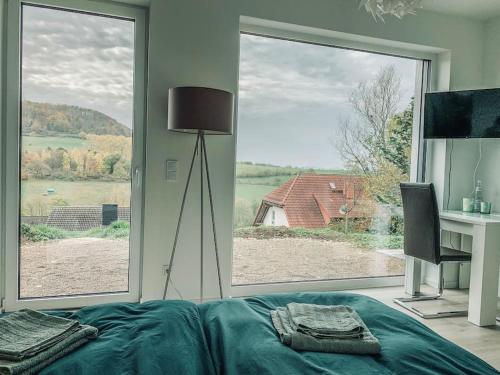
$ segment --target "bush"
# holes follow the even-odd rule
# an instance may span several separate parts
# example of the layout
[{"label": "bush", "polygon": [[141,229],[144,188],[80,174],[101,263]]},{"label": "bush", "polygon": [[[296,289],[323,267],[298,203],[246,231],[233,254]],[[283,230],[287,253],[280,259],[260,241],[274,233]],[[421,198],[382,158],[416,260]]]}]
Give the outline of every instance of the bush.
[{"label": "bush", "polygon": [[130,228],[130,224],[126,221],[119,220],[112,223],[108,226],[104,228],[95,228],[90,230],[85,233],[85,235],[91,237],[116,239],[121,238],[125,238],[129,236]]},{"label": "bush", "polygon": [[20,228],[21,232],[21,238],[27,241],[37,242],[49,240],[62,239],[67,237],[65,231],[58,228],[52,227],[45,225],[31,225],[24,223],[22,223]]}]

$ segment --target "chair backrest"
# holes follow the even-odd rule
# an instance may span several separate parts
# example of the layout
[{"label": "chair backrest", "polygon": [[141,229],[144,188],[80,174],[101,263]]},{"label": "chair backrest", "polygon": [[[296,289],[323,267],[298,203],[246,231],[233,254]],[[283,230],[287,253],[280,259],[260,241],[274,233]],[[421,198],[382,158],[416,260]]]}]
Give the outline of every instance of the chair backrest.
[{"label": "chair backrest", "polygon": [[440,254],[440,229],[439,212],[434,187],[432,183],[400,183],[402,197],[404,217],[404,254],[410,256],[436,264],[441,263]]}]

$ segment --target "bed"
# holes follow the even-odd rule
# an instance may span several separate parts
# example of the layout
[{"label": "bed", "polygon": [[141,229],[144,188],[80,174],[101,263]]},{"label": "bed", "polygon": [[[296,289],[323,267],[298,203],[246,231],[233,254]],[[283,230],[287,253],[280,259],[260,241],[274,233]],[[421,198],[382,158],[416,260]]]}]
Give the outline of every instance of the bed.
[{"label": "bed", "polygon": [[56,315],[77,319],[82,323],[92,325],[99,329],[99,337],[55,362],[40,373],[44,375],[68,375],[85,374],[94,375],[103,374],[108,375],[121,374],[180,374],[184,375],[215,374],[214,368],[203,331],[197,304],[185,301],[154,301],[141,304],[124,303],[93,306],[84,308],[73,313],[67,312],[52,312]]},{"label": "bed", "polygon": [[[51,312],[56,315],[78,319],[81,323],[93,325],[100,330],[99,336],[76,351],[57,361],[42,371],[41,375],[78,374],[172,374],[176,375],[249,374],[352,374],[356,375],[373,374],[477,374],[486,375],[499,373],[485,362],[438,335],[414,319],[371,298],[355,294],[339,293],[302,293],[271,295],[241,299],[229,299],[197,305],[186,301],[154,301],[141,304],[121,303],[87,307],[75,312]],[[305,352],[297,352],[281,344],[270,320],[270,311],[278,306],[283,306],[292,301],[319,304],[345,304],[353,307],[380,341],[382,348],[381,354],[376,356],[366,356]]]},{"label": "bed", "polygon": [[[479,375],[498,374],[496,370],[472,354],[443,338],[416,320],[371,298],[357,294],[334,292],[330,293],[294,293],[210,302],[199,306],[204,331],[217,373],[222,374],[351,374],[359,375],[372,374],[440,374],[475,374]],[[375,336],[380,340],[382,351],[379,356],[363,356],[308,352],[297,352],[283,345],[277,337],[269,316],[271,310],[291,302],[322,304],[339,304],[350,305],[356,310]]]}]

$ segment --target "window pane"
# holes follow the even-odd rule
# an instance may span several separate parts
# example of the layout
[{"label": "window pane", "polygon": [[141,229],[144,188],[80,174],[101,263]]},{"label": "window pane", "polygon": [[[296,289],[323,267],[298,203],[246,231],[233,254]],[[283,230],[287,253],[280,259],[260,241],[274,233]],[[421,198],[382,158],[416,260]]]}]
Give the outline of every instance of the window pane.
[{"label": "window pane", "polygon": [[24,5],[22,9],[22,102],[20,160],[21,165],[20,232],[20,298],[44,297],[128,291],[131,176],[133,109],[134,21],[43,7]]},{"label": "window pane", "polygon": [[233,284],[244,284],[404,275],[404,259],[402,250],[403,226],[399,182],[409,179],[415,84],[417,65],[415,60],[251,35],[241,34],[240,86],[237,155],[234,245],[233,252]]}]

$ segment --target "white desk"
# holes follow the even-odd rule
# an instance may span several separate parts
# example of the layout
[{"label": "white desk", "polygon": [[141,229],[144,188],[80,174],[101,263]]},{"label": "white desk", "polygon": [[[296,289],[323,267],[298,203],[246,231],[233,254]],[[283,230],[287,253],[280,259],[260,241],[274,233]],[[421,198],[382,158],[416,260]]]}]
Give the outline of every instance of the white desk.
[{"label": "white desk", "polygon": [[[440,215],[441,229],[448,231],[472,236],[472,252],[470,278],[468,320],[472,323],[480,326],[495,325],[498,293],[500,258],[500,214],[483,215],[474,213],[464,213],[460,211],[442,211]],[[419,291],[420,277],[420,263],[415,259],[410,259],[407,269],[406,286],[406,291],[411,294]]]}]

